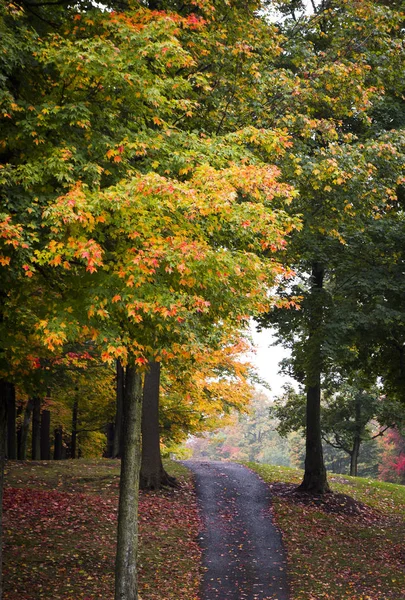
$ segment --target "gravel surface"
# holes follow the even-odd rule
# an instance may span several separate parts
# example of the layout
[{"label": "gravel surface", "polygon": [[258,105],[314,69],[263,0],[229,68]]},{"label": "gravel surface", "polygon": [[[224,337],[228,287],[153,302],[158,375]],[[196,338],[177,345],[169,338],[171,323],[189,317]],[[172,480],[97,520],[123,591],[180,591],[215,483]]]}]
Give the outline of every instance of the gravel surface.
[{"label": "gravel surface", "polygon": [[185,465],[195,474],[197,491],[204,524],[204,528],[200,536],[205,572],[203,576],[201,595],[202,600],[289,600],[285,557],[280,534],[274,525],[271,512],[271,495],[268,486],[254,473],[241,465],[223,462],[199,461],[184,461]]}]

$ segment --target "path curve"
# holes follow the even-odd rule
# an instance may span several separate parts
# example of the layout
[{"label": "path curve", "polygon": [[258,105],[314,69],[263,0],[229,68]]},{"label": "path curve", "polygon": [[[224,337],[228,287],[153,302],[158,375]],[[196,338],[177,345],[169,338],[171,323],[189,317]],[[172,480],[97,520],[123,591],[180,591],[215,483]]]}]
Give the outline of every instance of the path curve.
[{"label": "path curve", "polygon": [[268,486],[253,472],[239,464],[223,462],[189,460],[182,462],[195,474],[197,494],[203,519],[204,529],[200,535],[200,542],[203,552],[203,564],[206,569],[202,581],[202,600],[289,600],[286,570],[286,561],[280,534],[274,525],[271,512],[271,495]]}]

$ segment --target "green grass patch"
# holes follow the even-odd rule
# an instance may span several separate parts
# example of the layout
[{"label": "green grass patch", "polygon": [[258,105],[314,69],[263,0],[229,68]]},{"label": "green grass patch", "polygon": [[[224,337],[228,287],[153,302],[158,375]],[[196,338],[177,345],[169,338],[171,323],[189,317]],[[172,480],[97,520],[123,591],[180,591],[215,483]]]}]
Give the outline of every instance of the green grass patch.
[{"label": "green grass patch", "polygon": [[[5,530],[4,573],[5,587],[4,600],[35,600],[39,599],[66,600],[113,599],[119,476],[120,461],[106,460],[51,461],[47,462],[11,462],[7,464],[4,520]],[[177,477],[181,483],[180,489],[157,492],[141,492],[139,513],[140,531],[139,580],[141,598],[151,600],[192,600],[197,598],[200,575],[200,552],[196,540],[200,524],[190,473],[181,465],[168,461],[165,466],[169,473]]]},{"label": "green grass patch", "polygon": [[[302,471],[283,467],[248,463],[249,467],[256,471],[274,490],[273,502],[275,519],[281,531],[288,558],[292,595],[292,600],[402,600],[405,596],[405,487],[373,480],[330,474],[329,479],[332,490],[338,495],[322,504],[318,502],[302,501],[288,491],[302,480]],[[346,506],[354,507],[358,512],[349,513]],[[278,482],[285,483],[284,489]],[[339,502],[343,508],[339,512]],[[355,500],[345,498],[343,494]]]}]

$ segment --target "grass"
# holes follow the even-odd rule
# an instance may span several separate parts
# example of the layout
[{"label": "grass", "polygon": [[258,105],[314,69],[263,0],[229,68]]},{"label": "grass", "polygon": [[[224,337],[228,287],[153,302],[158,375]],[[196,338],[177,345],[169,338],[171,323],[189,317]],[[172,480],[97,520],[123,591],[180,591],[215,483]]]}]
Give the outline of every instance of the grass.
[{"label": "grass", "polygon": [[[297,485],[302,479],[302,471],[281,467],[248,463],[249,467],[256,471],[275,491],[273,502],[275,520],[281,531],[287,553],[292,591],[292,600],[403,600],[405,596],[405,486],[379,482],[375,480],[334,475],[328,477],[333,491],[338,495],[323,503],[298,500],[295,496],[288,493],[288,486],[284,486],[284,492],[280,493],[281,488],[278,482]],[[351,512],[347,510],[348,506],[357,510]],[[347,499],[346,495],[354,499],[354,503]]]},{"label": "grass", "polygon": [[[4,573],[5,588],[4,600],[35,600],[39,599],[66,600],[113,599],[115,545],[119,475],[119,461],[95,460],[34,462],[8,462],[6,480],[4,526],[5,530]],[[139,514],[140,530],[139,582],[141,598],[151,600],[192,600],[197,598],[200,575],[200,552],[195,540],[200,526],[193,488],[188,470],[176,463],[166,464],[168,471],[181,481],[181,489],[161,492],[141,493]]]}]

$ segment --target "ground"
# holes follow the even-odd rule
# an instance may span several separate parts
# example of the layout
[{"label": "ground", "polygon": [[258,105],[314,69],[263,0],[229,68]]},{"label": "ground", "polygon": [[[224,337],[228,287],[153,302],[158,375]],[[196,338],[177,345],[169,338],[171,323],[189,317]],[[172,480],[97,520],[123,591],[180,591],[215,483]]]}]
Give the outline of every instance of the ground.
[{"label": "ground", "polygon": [[[119,473],[119,460],[78,461],[9,462],[7,468],[7,485],[4,499],[5,557],[4,574],[5,589],[4,600],[36,600],[42,598],[52,600],[108,600],[113,599],[115,546]],[[200,551],[196,540],[200,526],[194,492],[189,473],[184,467],[172,462],[168,468],[181,482],[180,489],[161,492],[140,492],[140,527],[141,539],[140,562],[140,596],[146,600],[193,600],[197,598],[200,576]]]},{"label": "ground", "polygon": [[282,532],[288,556],[288,566],[291,588],[291,600],[405,600],[405,487],[367,479],[329,475],[329,482],[334,493],[320,497],[313,497],[295,492],[296,485],[303,479],[300,470],[249,463],[250,467],[260,474],[269,485],[273,496],[273,508],[276,521]]},{"label": "ground", "polygon": [[[5,600],[112,600],[119,470],[119,461],[105,459],[94,461],[9,462],[7,466],[7,485],[5,495]],[[405,487],[366,479],[328,475],[334,494],[320,499],[297,494],[293,491],[303,476],[299,470],[250,464],[268,484],[272,499],[272,515],[281,533],[287,556],[291,600],[405,600]],[[201,556],[197,541],[204,527],[199,516],[190,473],[179,464],[170,463],[167,470],[181,479],[182,486],[177,490],[141,494],[140,511],[141,545],[140,570],[141,600],[200,600]],[[227,521],[233,511],[222,510],[223,520]]]}]

